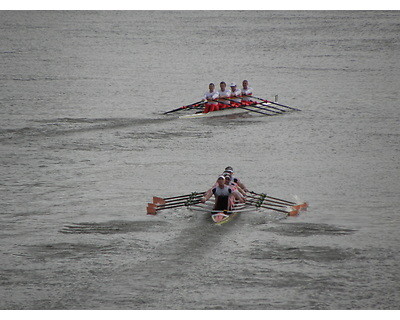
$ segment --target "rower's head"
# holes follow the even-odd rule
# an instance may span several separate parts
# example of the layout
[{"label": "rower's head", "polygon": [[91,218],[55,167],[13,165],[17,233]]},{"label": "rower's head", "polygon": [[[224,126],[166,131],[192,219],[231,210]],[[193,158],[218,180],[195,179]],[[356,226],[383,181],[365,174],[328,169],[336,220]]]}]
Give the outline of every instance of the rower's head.
[{"label": "rower's head", "polygon": [[242,84],[244,89],[247,89],[248,85],[248,81],[247,80],[243,80]]},{"label": "rower's head", "polygon": [[213,92],[215,87],[214,83],[210,83],[209,86],[210,93],[211,92]]},{"label": "rower's head", "polygon": [[223,91],[226,89],[226,83],[222,81],[220,84],[220,88],[222,92]]},{"label": "rower's head", "polygon": [[233,81],[230,85],[230,86],[232,90],[232,91],[236,90],[236,85]]},{"label": "rower's head", "polygon": [[219,186],[219,187],[223,188],[223,187],[225,184],[225,177],[222,175],[217,178],[217,182]]},{"label": "rower's head", "polygon": [[233,171],[233,168],[231,166],[227,166],[225,169],[225,172],[230,172],[232,175]]},{"label": "rower's head", "polygon": [[225,184],[228,185],[230,184],[231,180],[231,176],[227,173],[228,174],[224,174],[225,180]]}]

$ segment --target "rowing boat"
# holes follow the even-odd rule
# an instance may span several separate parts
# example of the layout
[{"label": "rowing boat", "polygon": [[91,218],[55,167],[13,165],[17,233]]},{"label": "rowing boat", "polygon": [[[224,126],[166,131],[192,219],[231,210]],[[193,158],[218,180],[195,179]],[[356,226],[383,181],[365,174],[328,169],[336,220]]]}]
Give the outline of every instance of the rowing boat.
[{"label": "rowing boat", "polygon": [[215,213],[211,215],[211,217],[214,223],[218,225],[220,225],[228,222],[234,219],[239,213],[237,212],[230,212],[232,213],[224,212],[218,212],[220,213]]},{"label": "rowing boat", "polygon": [[210,214],[211,219],[214,223],[218,225],[226,223],[232,221],[236,217],[238,217],[241,213],[246,212],[253,212],[257,210],[253,207],[246,206],[246,204],[236,203],[232,210],[214,210],[212,201],[205,203],[200,203],[187,206],[188,209],[194,211],[201,211]]},{"label": "rowing boat", "polygon": [[208,201],[203,203],[201,199],[205,192],[194,192],[184,195],[165,198],[153,197],[153,203],[149,203],[147,209],[147,214],[151,215],[155,215],[161,210],[173,209],[180,207],[185,207],[190,210],[206,212],[214,223],[218,225],[226,223],[232,220],[244,212],[253,212],[261,210],[262,208],[272,210],[286,214],[286,216],[297,216],[302,211],[306,211],[308,206],[307,202],[298,203],[270,196],[264,193],[257,193],[250,190],[246,195],[246,203],[235,203],[233,208],[230,210],[214,210],[214,201]]},{"label": "rowing boat", "polygon": [[[270,103],[258,103],[256,104],[247,106],[237,107],[229,107],[225,108],[215,111],[205,113],[201,110],[195,109],[192,110],[198,110],[193,113],[179,116],[180,119],[195,119],[204,118],[219,117],[224,116],[222,117],[233,115],[244,115],[248,114],[255,113],[266,115],[274,115],[281,114],[270,110],[266,110],[266,108],[274,106]],[[265,111],[270,111],[270,113],[266,113]]]}]

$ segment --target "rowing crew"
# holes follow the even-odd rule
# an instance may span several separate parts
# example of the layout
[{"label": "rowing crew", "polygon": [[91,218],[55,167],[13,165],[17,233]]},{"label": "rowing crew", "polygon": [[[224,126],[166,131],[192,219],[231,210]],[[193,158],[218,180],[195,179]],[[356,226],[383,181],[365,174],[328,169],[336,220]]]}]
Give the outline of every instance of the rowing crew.
[{"label": "rowing crew", "polygon": [[232,82],[230,86],[232,90],[226,89],[226,82],[220,82],[220,91],[215,91],[215,87],[214,83],[209,83],[209,90],[204,95],[202,101],[206,102],[205,105],[204,113],[215,111],[229,107],[237,107],[240,105],[248,105],[252,103],[251,96],[253,92],[252,88],[248,86],[248,81],[244,79],[242,83],[243,87],[242,89],[236,87],[236,84]]},{"label": "rowing crew", "polygon": [[246,200],[246,195],[247,189],[241,181],[233,176],[233,168],[229,166],[225,168],[224,173],[218,177],[216,182],[212,188],[206,192],[201,200],[204,204],[208,200],[214,195],[215,201],[214,210],[224,210],[231,211],[235,204],[235,200],[243,204]]}]

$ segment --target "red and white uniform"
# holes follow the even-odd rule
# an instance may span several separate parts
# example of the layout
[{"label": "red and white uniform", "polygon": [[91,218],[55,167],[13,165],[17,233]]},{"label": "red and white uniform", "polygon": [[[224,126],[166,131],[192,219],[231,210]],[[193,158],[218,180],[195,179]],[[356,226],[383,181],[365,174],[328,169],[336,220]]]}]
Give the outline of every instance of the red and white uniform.
[{"label": "red and white uniform", "polygon": [[253,93],[253,89],[251,87],[247,87],[247,89],[242,88],[241,91],[243,97],[242,98],[243,101],[251,101],[253,100],[249,97],[246,96],[251,96]]},{"label": "red and white uniform", "polygon": [[203,101],[207,101],[206,105],[207,104],[217,105],[219,103],[216,100],[218,99],[219,95],[217,91],[213,91],[213,92],[208,91],[204,94],[203,99]]},{"label": "red and white uniform", "polygon": [[227,89],[224,91],[218,91],[219,97],[220,98],[226,98],[224,99],[220,99],[220,101],[219,101],[222,106],[225,107],[228,105],[230,105],[230,101],[229,99],[231,96],[231,91]]},{"label": "red and white uniform", "polygon": [[217,100],[219,96],[217,91],[211,91],[213,92],[208,91],[204,94],[203,101],[207,101],[205,104],[205,108],[203,112],[206,113],[219,110],[219,104]]},{"label": "red and white uniform", "polygon": [[242,92],[240,88],[235,89],[237,90],[231,92],[231,97],[233,102],[240,103],[241,103],[241,99],[240,99],[242,95]]}]

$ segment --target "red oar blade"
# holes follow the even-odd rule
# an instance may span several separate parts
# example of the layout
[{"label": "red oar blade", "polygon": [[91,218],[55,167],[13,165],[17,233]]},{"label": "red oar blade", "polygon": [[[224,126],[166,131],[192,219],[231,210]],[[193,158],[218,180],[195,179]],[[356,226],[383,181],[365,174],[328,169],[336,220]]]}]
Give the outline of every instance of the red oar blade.
[{"label": "red oar blade", "polygon": [[163,198],[157,197],[154,196],[153,199],[153,203],[157,205],[162,205],[166,204],[166,202]]},{"label": "red oar blade", "polygon": [[147,214],[150,215],[156,215],[157,213],[156,207],[154,206],[150,206],[150,204],[147,208]]},{"label": "red oar blade", "polygon": [[300,211],[305,211],[307,208],[309,203],[305,202],[298,205],[295,205],[290,207],[292,210],[287,214],[290,216],[296,216],[298,215]]}]

